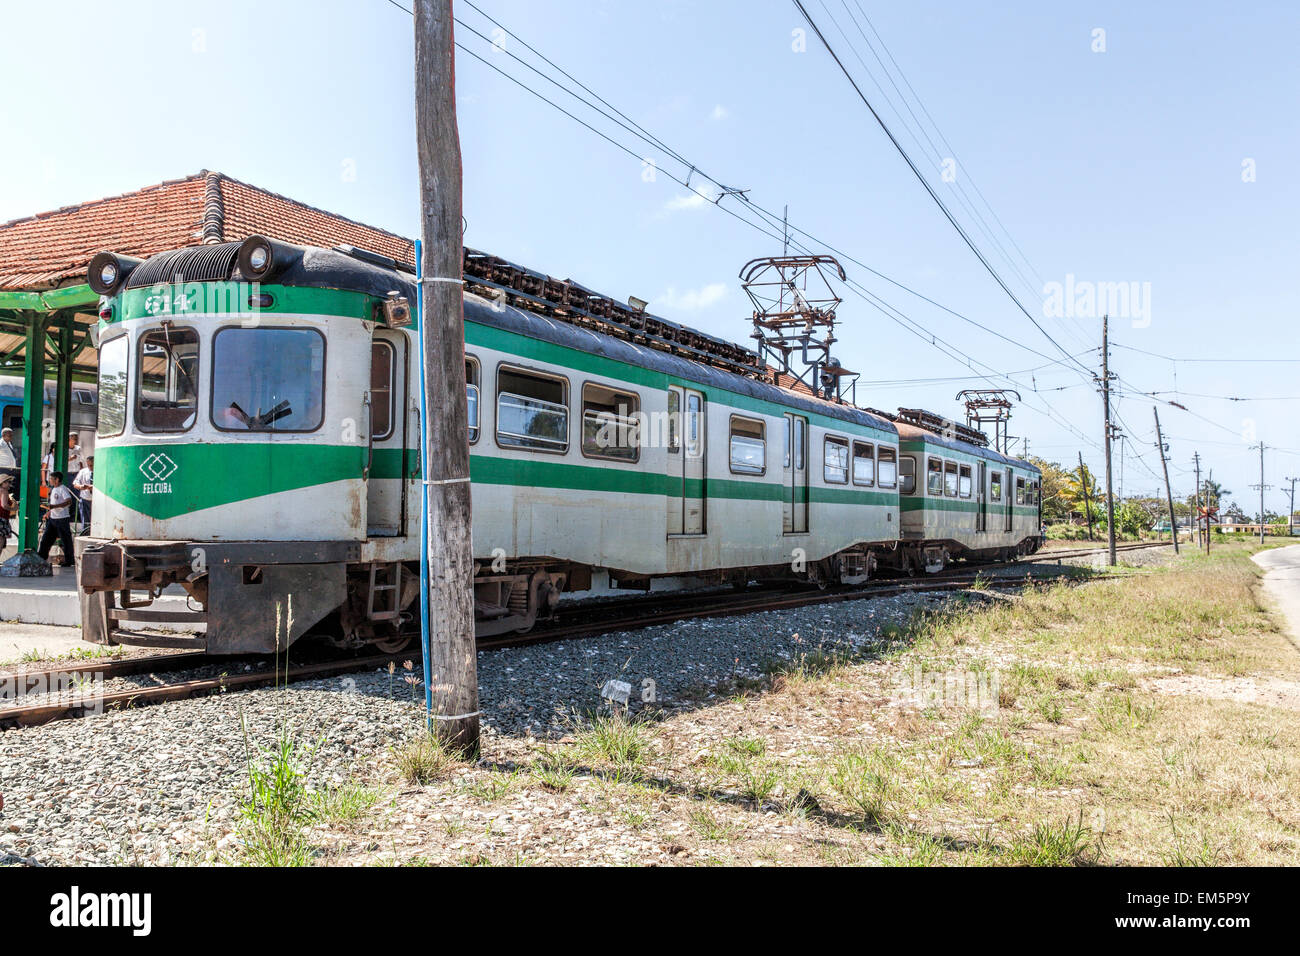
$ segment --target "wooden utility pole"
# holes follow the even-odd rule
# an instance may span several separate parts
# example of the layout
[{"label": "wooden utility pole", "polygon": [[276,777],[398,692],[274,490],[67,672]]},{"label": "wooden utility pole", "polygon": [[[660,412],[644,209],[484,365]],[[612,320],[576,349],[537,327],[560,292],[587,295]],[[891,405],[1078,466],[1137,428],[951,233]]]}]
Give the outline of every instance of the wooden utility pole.
[{"label": "wooden utility pole", "polygon": [[1158,409],[1153,406],[1157,436],[1157,446],[1162,462],[1171,526],[1171,532],[1175,554],[1179,554],[1179,545],[1177,532],[1176,517],[1174,513],[1173,504],[1168,472],[1167,449],[1163,441],[1158,413]]},{"label": "wooden utility pole", "polygon": [[1288,536],[1295,536],[1295,525],[1294,521],[1295,509],[1295,485],[1298,479],[1294,477],[1289,477],[1284,479],[1290,483],[1290,500],[1288,516]]},{"label": "wooden utility pole", "polygon": [[1090,488],[1087,479],[1087,474],[1080,450],[1079,455],[1079,470],[1081,487],[1084,499],[1085,509],[1085,513],[1088,529],[1088,541],[1094,540],[1093,525],[1093,521],[1090,504]]},{"label": "wooden utility pole", "polygon": [[[1196,486],[1194,499],[1195,503],[1194,522],[1193,526],[1196,530],[1197,539],[1195,543],[1198,550],[1200,549],[1201,497],[1200,467],[1199,452],[1195,452],[1194,461]],[[1208,511],[1207,509],[1206,522],[1206,532],[1207,538],[1209,533],[1208,520]]]},{"label": "wooden utility pole", "polygon": [[1117,565],[1116,540],[1114,521],[1113,469],[1112,464],[1112,437],[1108,332],[1108,315],[1103,315],[1102,386],[1104,408],[1105,452],[1105,465],[1107,494],[1108,538],[1108,566]]},{"label": "wooden utility pole", "polygon": [[428,716],[439,739],[474,756],[479,750],[479,713],[474,619],[470,481],[464,353],[462,197],[462,165],[455,107],[455,60],[452,0],[417,0],[414,4],[416,114],[422,221],[422,325],[425,396],[423,429],[428,470],[424,476],[427,519],[429,666],[432,713]]}]

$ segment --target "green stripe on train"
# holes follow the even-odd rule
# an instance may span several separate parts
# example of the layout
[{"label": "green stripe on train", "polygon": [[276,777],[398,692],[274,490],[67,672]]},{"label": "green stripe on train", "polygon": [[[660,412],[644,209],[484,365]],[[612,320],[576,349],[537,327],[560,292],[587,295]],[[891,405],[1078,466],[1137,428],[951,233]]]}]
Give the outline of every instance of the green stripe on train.
[{"label": "green stripe on train", "polygon": [[[253,313],[246,307],[247,288],[238,283],[198,282],[183,285],[169,284],[126,291],[118,296],[112,321],[213,316],[247,319],[279,314],[314,315],[371,320],[377,297],[345,290],[275,285],[262,285],[258,291],[272,296],[272,304]],[[467,345],[504,351],[526,359],[562,365],[570,369],[664,391],[670,384],[698,385],[693,381],[508,331],[467,321],[465,325]],[[822,427],[895,443],[895,433],[800,409],[792,409]],[[725,394],[728,406],[778,416],[788,410],[783,405],[708,385],[704,390],[712,401]]]},{"label": "green stripe on train", "polygon": [[[99,445],[100,493],[149,517],[163,520],[196,511],[341,480],[360,479],[367,455],[365,447],[294,443],[234,442],[167,445]],[[782,501],[790,489],[773,480],[687,479],[637,470],[543,460],[518,460],[471,455],[471,477],[475,483],[666,497],[680,494],[715,499]],[[414,449],[375,449],[370,474],[375,479],[419,478],[418,460]],[[890,492],[813,487],[807,490],[813,503],[890,507],[898,499]]]},{"label": "green stripe on train", "polygon": [[[365,447],[315,444],[246,442],[184,444],[100,445],[97,449],[97,492],[152,518],[166,519],[208,508],[360,476],[366,453]],[[310,499],[303,497],[304,506],[310,506]]]},{"label": "green stripe on train", "polygon": [[[912,512],[921,510],[975,513],[981,506],[976,502],[930,497],[902,497],[900,501],[902,512]],[[1032,506],[1015,506],[1013,513],[1018,516],[1027,517],[1037,517],[1038,509]],[[989,516],[1006,515],[1006,502],[989,502],[988,511]]]}]

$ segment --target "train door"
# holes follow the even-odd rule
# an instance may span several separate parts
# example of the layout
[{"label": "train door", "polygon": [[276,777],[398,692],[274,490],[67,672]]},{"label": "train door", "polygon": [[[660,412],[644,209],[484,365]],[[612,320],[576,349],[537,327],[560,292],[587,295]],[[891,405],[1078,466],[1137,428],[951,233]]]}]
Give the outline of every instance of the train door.
[{"label": "train door", "polygon": [[977,501],[977,532],[984,532],[988,531],[988,490],[987,463],[981,460],[978,464]]},{"label": "train door", "polygon": [[1014,500],[1014,468],[1008,468],[1006,472],[1006,483],[1003,490],[1005,502],[1005,524],[1004,531],[1010,534],[1013,530]]},{"label": "train door", "polygon": [[702,393],[689,389],[685,389],[685,445],[683,459],[684,471],[683,494],[683,534],[704,534],[706,530],[706,451],[707,429],[705,400]]},{"label": "train door", "polygon": [[783,471],[783,532],[788,533],[807,533],[808,527],[807,418],[786,413]]},{"label": "train door", "polygon": [[668,392],[668,471],[669,483],[667,517],[668,534],[704,534],[706,526],[706,405],[703,393],[673,385]]},{"label": "train door", "polygon": [[376,332],[372,341],[370,383],[367,399],[369,438],[367,473],[367,530],[370,537],[399,536],[405,532],[406,506],[405,454],[408,416],[404,414],[407,385],[407,358],[406,337],[400,332],[384,330]]}]

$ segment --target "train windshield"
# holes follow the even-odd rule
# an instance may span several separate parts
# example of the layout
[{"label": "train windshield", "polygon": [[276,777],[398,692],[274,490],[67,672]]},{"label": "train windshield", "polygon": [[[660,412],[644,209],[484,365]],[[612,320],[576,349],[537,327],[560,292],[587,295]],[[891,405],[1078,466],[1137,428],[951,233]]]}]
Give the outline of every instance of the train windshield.
[{"label": "train windshield", "polygon": [[166,326],[143,333],[139,339],[135,427],[142,431],[184,431],[194,424],[198,406],[198,334],[193,328],[173,328]]},{"label": "train windshield", "polygon": [[325,343],[319,332],[311,329],[226,327],[218,331],[213,342],[212,405],[213,421],[219,429],[237,431],[311,431],[319,428],[323,420]]},{"label": "train windshield", "polygon": [[125,426],[128,385],[127,371],[128,339],[126,335],[121,335],[111,340],[101,342],[98,351],[99,372],[98,385],[99,402],[97,432],[100,437],[114,436],[123,432]]}]

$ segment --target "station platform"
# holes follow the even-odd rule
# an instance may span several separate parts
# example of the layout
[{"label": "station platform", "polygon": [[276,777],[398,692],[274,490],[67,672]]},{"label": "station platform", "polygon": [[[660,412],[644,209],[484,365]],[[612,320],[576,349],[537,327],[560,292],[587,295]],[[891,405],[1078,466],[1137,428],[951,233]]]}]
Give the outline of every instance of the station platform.
[{"label": "station platform", "polygon": [[[51,577],[0,577],[0,622],[12,622],[80,628],[81,623],[75,569],[55,567]],[[159,610],[185,611],[187,596],[183,588],[173,584],[153,604]]]}]

